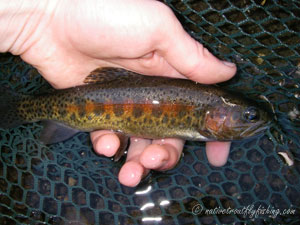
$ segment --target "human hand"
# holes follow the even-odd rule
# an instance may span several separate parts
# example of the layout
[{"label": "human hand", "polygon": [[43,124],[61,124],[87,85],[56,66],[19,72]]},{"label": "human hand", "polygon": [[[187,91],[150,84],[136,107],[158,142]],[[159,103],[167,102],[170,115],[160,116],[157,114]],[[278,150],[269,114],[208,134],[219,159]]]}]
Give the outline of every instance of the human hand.
[{"label": "human hand", "polygon": [[[14,12],[14,17],[9,18],[9,26],[0,28],[0,32],[10,34],[1,39],[0,52],[9,51],[14,54],[20,55],[22,59],[36,67],[47,81],[51,83],[55,88],[65,88],[82,84],[85,77],[95,68],[108,66],[113,67],[120,67],[143,74],[187,78],[202,83],[208,84],[224,81],[231,78],[236,70],[235,65],[218,60],[203,47],[186,33],[172,12],[168,7],[157,1],[135,0],[91,0],[86,2],[80,1],[46,1],[42,0],[37,2],[34,8],[31,1],[23,1],[23,5]],[[121,169],[119,175],[119,181],[126,186],[134,186],[138,184],[144,175],[152,169],[161,170],[166,170],[174,167],[179,160],[184,144],[183,140],[174,139],[152,140],[132,138],[128,151],[126,162]],[[91,139],[96,152],[106,156],[114,156],[120,144],[118,137],[111,131],[100,130],[91,133]],[[229,153],[230,143],[208,142],[206,146],[206,151],[209,162],[217,167],[225,164]],[[11,31],[11,27],[21,27],[20,29]],[[0,23],[3,17],[8,14],[0,14]],[[9,5],[8,9],[13,9],[14,5]],[[19,25],[22,20],[23,24]]]}]

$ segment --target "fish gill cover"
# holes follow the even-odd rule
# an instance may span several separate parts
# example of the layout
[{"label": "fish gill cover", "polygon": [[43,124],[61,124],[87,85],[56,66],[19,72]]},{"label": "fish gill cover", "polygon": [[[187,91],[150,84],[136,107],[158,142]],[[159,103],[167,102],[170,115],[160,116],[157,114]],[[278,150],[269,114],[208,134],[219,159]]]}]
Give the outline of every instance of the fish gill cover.
[{"label": "fish gill cover", "polygon": [[[165,2],[173,9],[187,31],[216,55],[221,58],[233,61],[238,64],[238,72],[235,78],[223,84],[224,88],[234,89],[274,109],[277,123],[264,136],[233,143],[227,164],[219,168],[210,166],[206,159],[203,142],[186,142],[183,156],[175,169],[163,173],[155,171],[136,188],[130,188],[120,185],[117,179],[117,175],[122,162],[116,163],[107,158],[98,156],[93,152],[88,134],[80,133],[68,141],[47,147],[41,144],[38,139],[42,126],[38,123],[24,125],[14,129],[0,131],[0,224],[115,224],[146,224],[150,223],[163,224],[230,224],[236,222],[267,224],[296,224],[300,222],[300,100],[300,4],[298,0],[220,1],[210,1],[166,0]],[[34,69],[12,55],[2,54],[0,60],[0,86],[7,86],[19,93],[33,94],[50,87]]]}]

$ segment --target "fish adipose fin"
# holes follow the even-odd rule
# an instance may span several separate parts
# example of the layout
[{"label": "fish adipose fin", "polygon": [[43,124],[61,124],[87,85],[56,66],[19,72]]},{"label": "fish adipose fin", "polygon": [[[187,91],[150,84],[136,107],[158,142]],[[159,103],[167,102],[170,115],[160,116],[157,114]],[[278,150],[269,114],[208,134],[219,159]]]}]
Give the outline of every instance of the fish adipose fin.
[{"label": "fish adipose fin", "polygon": [[9,90],[5,87],[0,87],[0,128],[8,129],[9,128],[13,128],[22,124],[26,122],[21,116],[19,112],[18,111],[18,102],[21,100],[22,96],[17,94],[13,91]]},{"label": "fish adipose fin", "polygon": [[115,80],[120,80],[125,79],[129,77],[141,77],[141,75],[134,72],[130,71],[120,68],[108,67],[103,67],[105,68],[100,68],[96,69],[93,71],[85,78],[84,83],[87,84],[98,83],[109,82]]},{"label": "fish adipose fin", "polygon": [[51,121],[44,121],[41,123],[45,126],[44,127],[40,135],[40,141],[44,143],[45,144],[52,144],[67,140],[68,139],[70,138],[80,131],[69,127],[57,122]]}]

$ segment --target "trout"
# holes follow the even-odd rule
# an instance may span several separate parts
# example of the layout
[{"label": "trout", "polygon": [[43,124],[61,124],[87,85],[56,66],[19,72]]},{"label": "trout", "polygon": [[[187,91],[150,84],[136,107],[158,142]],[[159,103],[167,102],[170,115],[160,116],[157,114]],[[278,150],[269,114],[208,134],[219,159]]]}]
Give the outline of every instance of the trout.
[{"label": "trout", "polygon": [[11,128],[21,124],[39,121],[45,121],[45,126],[40,138],[44,143],[49,144],[62,141],[69,138],[77,132],[81,131],[88,132],[102,129],[115,131],[128,137],[132,136],[152,139],[167,138],[177,138],[198,141],[227,141],[238,140],[262,133],[270,125],[270,118],[269,114],[252,101],[242,98],[236,94],[230,93],[214,85],[201,85],[189,80],[152,76],[146,76],[122,69],[116,68],[104,68],[93,71],[85,80],[85,85],[59,90],[55,90],[51,92],[34,96],[21,95],[1,89],[0,106],[0,128]]}]

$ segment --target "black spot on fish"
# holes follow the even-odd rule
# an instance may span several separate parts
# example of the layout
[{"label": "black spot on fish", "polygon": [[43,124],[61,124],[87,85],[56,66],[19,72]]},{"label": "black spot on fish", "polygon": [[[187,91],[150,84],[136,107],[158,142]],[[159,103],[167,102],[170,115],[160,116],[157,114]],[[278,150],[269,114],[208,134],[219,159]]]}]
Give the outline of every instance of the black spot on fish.
[{"label": "black spot on fish", "polygon": [[184,110],[180,110],[178,114],[179,119],[180,118],[182,118],[186,115],[186,111]]},{"label": "black spot on fish", "polygon": [[174,117],[171,121],[171,124],[173,124],[177,121],[176,120]]},{"label": "black spot on fish", "polygon": [[72,113],[70,117],[70,119],[74,121],[76,118],[75,113]]},{"label": "black spot on fish", "polygon": [[201,112],[197,110],[198,111],[195,111],[193,115],[197,118],[201,117]]},{"label": "black spot on fish", "polygon": [[52,107],[51,104],[47,103],[49,104],[46,103],[46,110],[48,111],[52,111]]},{"label": "black spot on fish", "polygon": [[63,117],[67,115],[67,113],[65,109],[64,108],[60,108],[59,110],[59,114]]},{"label": "black spot on fish", "polygon": [[189,125],[191,123],[192,119],[189,115],[186,119],[186,123]]},{"label": "black spot on fish", "polygon": [[168,123],[168,116],[166,115],[164,115],[162,122],[163,123]]},{"label": "black spot on fish", "polygon": [[23,114],[26,112],[22,109],[20,107],[18,110],[18,113],[22,115]]},{"label": "black spot on fish", "polygon": [[83,103],[82,99],[78,98],[73,99],[75,100],[75,104],[77,105],[81,105],[79,104]]}]

